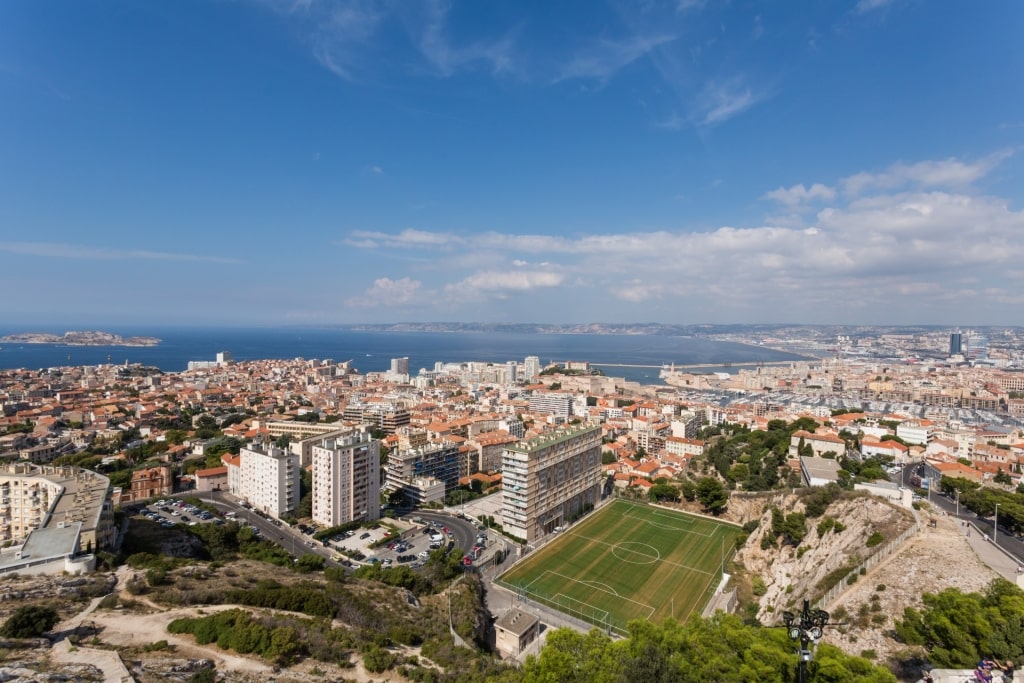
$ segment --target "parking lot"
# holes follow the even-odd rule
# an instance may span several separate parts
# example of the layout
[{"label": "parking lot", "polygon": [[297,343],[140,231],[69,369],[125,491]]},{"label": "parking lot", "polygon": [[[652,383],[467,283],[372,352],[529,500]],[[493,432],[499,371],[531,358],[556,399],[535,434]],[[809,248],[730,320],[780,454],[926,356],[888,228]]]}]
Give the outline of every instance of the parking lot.
[{"label": "parking lot", "polygon": [[192,526],[204,522],[223,523],[223,519],[207,510],[176,500],[169,499],[158,501],[140,509],[138,514],[166,528],[170,528],[180,523]]}]

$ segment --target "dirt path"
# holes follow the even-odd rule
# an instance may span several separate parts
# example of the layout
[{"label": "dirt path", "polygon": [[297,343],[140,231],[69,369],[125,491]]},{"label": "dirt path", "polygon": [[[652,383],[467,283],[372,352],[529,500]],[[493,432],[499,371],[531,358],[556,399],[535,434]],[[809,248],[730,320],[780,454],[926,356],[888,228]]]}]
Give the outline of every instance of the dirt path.
[{"label": "dirt path", "polygon": [[[228,681],[262,681],[275,674],[275,667],[259,658],[237,655],[213,645],[197,646],[191,636],[168,633],[167,625],[176,618],[201,616],[239,607],[235,605],[215,605],[174,609],[167,609],[155,603],[146,596],[129,594],[126,587],[131,578],[144,577],[144,572],[138,572],[125,565],[117,570],[118,582],[114,592],[124,599],[133,601],[143,606],[145,611],[113,610],[96,610],[103,598],[93,599],[82,611],[61,623],[57,629],[70,633],[78,627],[95,625],[99,630],[99,639],[104,645],[116,648],[138,648],[163,640],[175,646],[176,652],[183,657],[211,660]],[[290,680],[315,681],[344,679],[364,683],[406,680],[394,673],[372,674],[366,671],[359,656],[353,656],[354,668],[343,669],[312,660],[303,662],[286,670]],[[128,681],[132,680],[117,651],[79,646],[73,649],[66,637],[54,646],[52,655],[56,661],[71,663],[88,663],[102,670],[106,681]],[[410,650],[402,654],[419,654]]]}]

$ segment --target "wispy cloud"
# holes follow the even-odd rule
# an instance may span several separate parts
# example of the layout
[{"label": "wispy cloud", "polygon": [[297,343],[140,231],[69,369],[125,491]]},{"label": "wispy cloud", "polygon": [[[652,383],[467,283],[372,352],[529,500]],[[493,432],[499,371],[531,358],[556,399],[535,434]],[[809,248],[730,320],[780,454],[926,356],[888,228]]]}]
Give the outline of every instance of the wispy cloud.
[{"label": "wispy cloud", "polygon": [[31,242],[0,242],[0,251],[26,256],[53,258],[91,260],[148,260],[205,262],[227,264],[241,263],[239,259],[201,254],[188,254],[142,250],[132,250],[90,247],[86,246],[61,243]]},{"label": "wispy cloud", "polygon": [[638,35],[622,40],[612,40],[602,39],[588,46],[570,60],[554,80],[558,81],[573,79],[586,79],[607,80],[620,70],[649,53],[656,48],[676,40],[675,36],[667,34]]},{"label": "wispy cloud", "polygon": [[361,248],[407,248],[440,247],[462,243],[464,239],[452,233],[431,232],[413,229],[405,229],[398,233],[390,233],[360,230],[354,231],[341,242],[346,245]]},{"label": "wispy cloud", "polygon": [[762,100],[763,96],[758,94],[750,87],[744,84],[738,78],[723,82],[711,82],[702,90],[697,99],[697,114],[695,118],[700,125],[711,126],[724,122],[742,113]]},{"label": "wispy cloud", "polygon": [[465,66],[478,62],[490,64],[492,72],[499,73],[510,71],[513,65],[514,41],[510,33],[492,41],[479,41],[460,46],[453,41],[449,33],[449,22],[448,18],[451,8],[451,3],[441,0],[429,0],[425,3],[423,15],[415,18],[409,28],[419,50],[438,76],[449,77]]},{"label": "wispy cloud", "polygon": [[896,0],[859,0],[854,9],[855,13],[863,14],[874,11],[879,10],[894,4]]},{"label": "wispy cloud", "polygon": [[[494,74],[514,71],[515,55],[514,29],[492,39],[480,39],[467,43],[459,43],[451,34],[451,3],[443,0],[426,0],[414,3],[395,0],[263,0],[265,4],[296,25],[309,42],[313,57],[326,68],[343,79],[355,82],[365,79],[368,73],[378,73],[383,66],[401,61],[407,68],[440,77],[448,77],[474,64],[487,63]],[[423,60],[418,64],[395,59],[383,47],[394,48],[397,44],[416,50]]]}]

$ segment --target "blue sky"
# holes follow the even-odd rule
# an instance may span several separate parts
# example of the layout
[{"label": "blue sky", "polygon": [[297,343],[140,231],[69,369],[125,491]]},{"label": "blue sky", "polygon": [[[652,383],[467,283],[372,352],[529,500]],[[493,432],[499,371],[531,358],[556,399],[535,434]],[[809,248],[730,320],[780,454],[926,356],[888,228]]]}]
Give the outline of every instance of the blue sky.
[{"label": "blue sky", "polygon": [[584,322],[735,322],[1020,324],[1024,310],[1024,3],[905,0],[793,1],[479,2],[268,0],[181,0],[173,3],[12,1],[0,3],[0,271],[5,321],[29,324],[301,324],[407,321]]}]

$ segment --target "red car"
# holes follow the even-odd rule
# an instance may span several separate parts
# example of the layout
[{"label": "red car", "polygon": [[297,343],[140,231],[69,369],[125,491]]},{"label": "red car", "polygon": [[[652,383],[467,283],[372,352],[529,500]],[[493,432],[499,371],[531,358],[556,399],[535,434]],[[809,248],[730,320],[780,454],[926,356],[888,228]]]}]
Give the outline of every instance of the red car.
[{"label": "red car", "polygon": [[473,561],[471,557],[467,555],[463,557],[463,564],[466,566],[471,566]]}]

